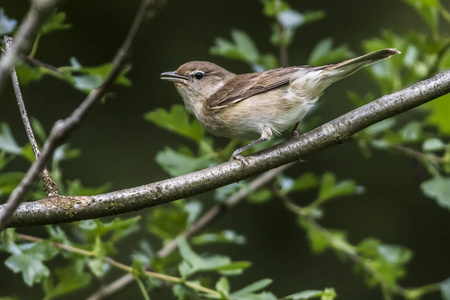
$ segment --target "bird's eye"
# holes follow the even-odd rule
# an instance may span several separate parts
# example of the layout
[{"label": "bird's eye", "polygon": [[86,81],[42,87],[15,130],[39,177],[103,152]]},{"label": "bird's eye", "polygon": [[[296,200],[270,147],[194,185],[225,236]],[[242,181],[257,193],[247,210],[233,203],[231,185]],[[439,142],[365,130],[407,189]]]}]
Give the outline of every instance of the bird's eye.
[{"label": "bird's eye", "polygon": [[205,77],[205,73],[201,71],[199,71],[194,74],[195,79],[200,80],[204,78]]}]

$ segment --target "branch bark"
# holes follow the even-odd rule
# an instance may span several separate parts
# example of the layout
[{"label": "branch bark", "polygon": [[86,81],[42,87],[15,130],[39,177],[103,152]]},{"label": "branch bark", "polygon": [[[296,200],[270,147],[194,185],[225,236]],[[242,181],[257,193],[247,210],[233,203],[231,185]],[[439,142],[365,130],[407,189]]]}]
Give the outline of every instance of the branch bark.
[{"label": "branch bark", "polygon": [[[30,203],[22,203],[6,226],[11,227],[51,224],[103,217],[142,209],[199,194],[252,176],[305,157],[336,144],[342,143],[357,132],[373,124],[418,106],[450,92],[450,71],[445,71],[431,78],[392,94],[384,96],[366,105],[354,110],[303,135],[298,138],[289,140],[271,148],[245,158],[243,162],[237,161],[231,161],[209,168],[178,177],[124,190],[94,196],[66,197],[49,198]],[[0,214],[6,207],[0,206]]]}]

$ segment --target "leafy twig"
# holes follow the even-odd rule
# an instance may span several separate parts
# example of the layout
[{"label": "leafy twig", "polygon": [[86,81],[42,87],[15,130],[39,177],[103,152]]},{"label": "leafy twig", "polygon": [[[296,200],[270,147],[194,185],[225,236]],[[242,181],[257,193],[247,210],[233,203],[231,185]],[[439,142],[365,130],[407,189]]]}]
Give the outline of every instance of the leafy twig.
[{"label": "leafy twig", "polygon": [[6,205],[2,207],[0,218],[0,231],[4,228],[9,218],[25,197],[32,187],[37,177],[45,165],[52,155],[57,146],[80,124],[95,103],[102,98],[108,88],[114,81],[126,64],[128,57],[135,45],[143,24],[150,12],[153,12],[159,2],[158,0],[144,0],[123,43],[114,58],[112,69],[102,84],[97,88],[91,91],[87,97],[75,111],[67,118],[55,123],[39,157],[31,166],[20,183],[11,194]]},{"label": "leafy twig", "polygon": [[[40,152],[30,123],[21,91],[19,82],[17,74],[14,66],[11,70],[11,74],[12,82],[16,97],[20,112],[24,125],[26,132],[34,154],[36,159],[38,159]],[[45,165],[42,173],[44,185],[46,191],[47,197],[59,196],[57,184],[53,180],[50,175]],[[7,51],[11,51],[12,38],[8,36],[4,36],[5,43]]]},{"label": "leafy twig", "polygon": [[[269,171],[259,176],[250,183],[248,187],[242,188],[234,194],[225,202],[217,204],[214,206],[199,219],[190,227],[179,236],[181,236],[187,239],[191,237],[212,223],[234,206],[246,198],[248,194],[257,190],[272,180],[279,174],[295,164],[294,162]],[[90,296],[87,300],[97,300],[111,295],[124,288],[134,281],[133,274],[126,274],[108,285],[102,287],[96,292]],[[161,258],[166,257],[176,249],[178,245],[178,239],[174,239],[157,252],[157,256]]]},{"label": "leafy twig", "polygon": [[10,51],[1,57],[0,62],[0,92],[7,74],[14,64],[18,56],[24,53],[28,50],[38,34],[41,27],[60,2],[60,0],[34,0],[27,14],[16,35],[14,44]]},{"label": "leafy twig", "polygon": [[[325,237],[329,243],[334,249],[343,253],[355,263],[360,264],[363,268],[380,282],[384,292],[388,292],[386,289],[388,285],[382,275],[375,270],[372,265],[366,263],[362,257],[357,252],[353,246],[335,238],[327,229],[323,227],[312,218],[306,208],[298,206],[290,197],[280,191],[278,188],[274,187],[273,189],[276,196],[285,204],[286,208],[298,215],[302,220],[306,222]],[[416,299],[428,293],[439,291],[440,285],[438,284],[431,284],[410,290],[403,287],[397,284],[394,284],[389,287],[389,290],[406,299]]]},{"label": "leafy twig", "polygon": [[[193,282],[185,281],[184,279],[155,272],[145,271],[145,273],[147,276],[155,278],[174,283],[180,283],[185,285],[191,288],[204,293],[211,294],[217,296],[221,296],[218,292],[204,287],[198,284]],[[71,252],[90,257],[94,257],[96,256],[95,252],[89,251],[75,247],[54,242],[50,242],[51,245],[57,248],[66,250]],[[117,268],[125,271],[131,274],[135,273],[134,272],[133,268],[107,257],[103,257],[102,260],[107,263]],[[36,242],[42,242],[45,240],[37,237],[22,234],[18,234],[18,237],[24,240]]]}]

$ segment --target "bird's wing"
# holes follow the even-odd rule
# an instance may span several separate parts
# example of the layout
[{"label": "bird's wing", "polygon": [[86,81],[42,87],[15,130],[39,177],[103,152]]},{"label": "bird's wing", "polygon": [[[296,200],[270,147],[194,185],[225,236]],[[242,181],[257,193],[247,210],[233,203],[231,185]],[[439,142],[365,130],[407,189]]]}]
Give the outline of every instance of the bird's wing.
[{"label": "bird's wing", "polygon": [[298,67],[289,67],[285,68],[274,69],[259,73],[249,73],[235,76],[227,82],[210,97],[207,101],[208,108],[213,109],[218,109],[230,106],[240,101],[244,100],[257,94],[263,93],[287,84],[290,82],[291,75],[296,71],[301,69]]}]

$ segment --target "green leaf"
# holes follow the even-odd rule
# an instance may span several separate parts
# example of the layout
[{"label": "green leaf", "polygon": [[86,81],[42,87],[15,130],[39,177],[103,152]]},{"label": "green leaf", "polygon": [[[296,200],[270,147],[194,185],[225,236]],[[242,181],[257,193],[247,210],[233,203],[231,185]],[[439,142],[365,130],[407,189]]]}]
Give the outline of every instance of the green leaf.
[{"label": "green leaf", "polygon": [[69,267],[65,268],[57,268],[56,272],[58,279],[57,285],[54,285],[50,277],[46,277],[44,286],[45,290],[45,298],[46,300],[55,298],[64,295],[68,294],[76,290],[78,290],[86,286],[91,282],[92,276],[88,273],[84,271],[84,259],[75,259]]},{"label": "green leaf", "polygon": [[105,268],[104,263],[102,258],[92,258],[88,260],[88,265],[93,274],[98,278],[102,278],[105,272]]},{"label": "green leaf", "polygon": [[296,28],[303,24],[304,20],[304,16],[295,10],[289,9],[282,11],[278,13],[277,17],[280,25],[285,28]]},{"label": "green leaf", "polygon": [[8,16],[4,13],[4,9],[2,8],[0,8],[0,36],[2,36],[10,33],[15,29],[17,25],[17,21],[15,19],[11,19],[7,17]]},{"label": "green leaf", "polygon": [[357,270],[363,270],[367,265],[379,275],[373,276],[374,274],[365,272],[366,279],[369,285],[374,285],[381,281],[383,282],[383,285],[393,286],[396,282],[406,274],[404,267],[405,264],[410,261],[412,254],[410,250],[401,246],[393,245],[387,245],[381,244],[381,242],[373,238],[369,238],[362,241],[357,247],[358,252],[362,259],[360,263],[357,266]]},{"label": "green leaf", "polygon": [[217,233],[205,233],[198,236],[193,237],[192,239],[192,243],[194,244],[201,245],[213,243],[226,243],[243,244],[246,242],[246,238],[244,236],[236,234],[234,231],[228,230],[224,230],[224,231]]},{"label": "green leaf", "polygon": [[263,6],[263,12],[266,16],[271,17],[275,17],[278,13],[289,9],[290,7],[288,3],[284,1],[274,0],[262,0]]},{"label": "green leaf", "polygon": [[354,55],[345,44],[334,49],[333,48],[333,41],[331,38],[327,38],[320,41],[315,47],[312,51],[309,59],[307,64],[318,66],[333,63],[344,60],[349,58]]},{"label": "green leaf", "polygon": [[22,273],[23,280],[28,286],[32,286],[35,283],[39,283],[44,277],[48,277],[50,273],[49,269],[42,263],[51,259],[59,253],[58,249],[43,242],[41,243],[33,243],[23,244],[19,246],[20,252],[12,254],[9,258],[5,260],[5,265],[15,273]]},{"label": "green leaf", "polygon": [[174,239],[186,229],[188,224],[188,215],[182,206],[183,205],[175,204],[179,202],[177,202],[169,206],[162,208],[158,207],[154,207],[148,215],[147,222],[147,230],[160,238],[165,241],[169,241]]},{"label": "green leaf", "polygon": [[431,112],[428,116],[427,121],[430,124],[437,126],[440,131],[445,134],[450,135],[450,122],[448,122],[448,113],[450,110],[450,94],[447,94],[432,101],[423,106]]},{"label": "green leaf", "polygon": [[357,187],[353,180],[343,180],[336,184],[336,178],[333,173],[327,172],[322,177],[321,184],[319,192],[319,199],[322,201],[338,197],[340,197],[362,192],[362,189]]},{"label": "green leaf", "polygon": [[232,42],[220,38],[216,39],[216,44],[210,50],[211,55],[217,55],[231,59],[235,59],[244,61],[248,63],[257,63],[259,53],[254,43],[250,37],[244,32],[239,30],[232,30],[231,34],[232,38]]},{"label": "green leaf", "polygon": [[33,130],[34,133],[41,143],[43,143],[46,141],[47,137],[46,131],[45,130],[41,122],[37,119],[33,117],[32,119],[31,117],[31,123]]},{"label": "green leaf", "polygon": [[230,290],[230,288],[228,280],[226,277],[221,277],[217,283],[216,284],[216,290],[228,297]]},{"label": "green leaf", "polygon": [[181,255],[184,260],[179,266],[179,270],[183,277],[184,278],[189,277],[188,276],[200,271],[217,271],[220,273],[231,273],[233,274],[241,272],[244,269],[250,266],[250,262],[243,261],[237,262],[231,262],[230,258],[225,256],[215,255],[204,257],[200,256],[194,252],[184,238],[177,238],[179,250]]},{"label": "green leaf", "polygon": [[[137,215],[136,217],[124,219],[117,217],[111,222],[103,222],[98,219],[81,221],[79,224],[79,228],[83,231],[87,239],[91,241],[96,240],[101,236],[109,234],[108,239],[108,243],[113,243],[135,232],[140,228],[138,223],[141,217]],[[105,241],[105,248],[107,244]]]},{"label": "green leaf", "polygon": [[422,124],[419,122],[414,121],[407,123],[399,132],[403,141],[408,142],[414,142],[419,141],[422,137],[423,136],[422,129]]},{"label": "green leaf", "polygon": [[272,195],[272,193],[270,189],[266,188],[263,188],[249,194],[248,196],[248,200],[250,203],[259,204],[264,203],[271,199]]},{"label": "green leaf", "polygon": [[240,299],[250,295],[255,292],[263,289],[270,285],[273,282],[272,279],[263,279],[258,281],[257,281],[235,292],[231,293],[230,298],[235,298]]},{"label": "green leaf", "polygon": [[450,300],[450,278],[446,280],[442,282],[441,281],[440,288],[443,300]]},{"label": "green leaf", "polygon": [[[102,83],[109,75],[113,67],[113,63],[107,63],[99,66],[93,67],[82,67],[80,63],[76,60],[73,56],[70,61],[71,61],[71,67],[60,67],[59,70],[63,71],[65,75],[63,78],[65,80],[76,88],[85,92],[89,92],[93,89],[98,88]],[[125,86],[130,86],[131,82],[126,76],[131,67],[128,67],[123,70],[119,74],[114,82],[115,84]],[[82,73],[82,75],[72,75],[71,72]]]},{"label": "green leaf", "polygon": [[288,193],[302,191],[314,188],[319,185],[319,179],[315,174],[310,172],[306,172],[294,180],[290,178],[286,177],[283,177],[279,176],[278,179],[278,184],[280,185],[281,189],[284,193]]},{"label": "green leaf", "polygon": [[84,187],[79,179],[77,179],[73,181],[68,180],[67,183],[67,190],[66,195],[69,196],[85,196],[98,195],[106,192],[111,189],[111,184],[107,183],[101,186],[97,187]]},{"label": "green leaf", "polygon": [[421,188],[425,195],[436,200],[439,205],[445,208],[450,209],[450,177],[435,177],[426,181],[421,184]]},{"label": "green leaf", "polygon": [[304,300],[316,298],[321,298],[321,300],[329,300],[333,299],[337,296],[334,290],[335,289],[325,289],[324,291],[318,290],[308,290],[297,293],[284,297],[279,300]]},{"label": "green leaf", "polygon": [[55,12],[48,18],[45,24],[41,27],[40,34],[44,35],[54,31],[61,30],[65,30],[71,28],[72,24],[64,24],[65,19],[66,17],[66,13],[62,12]]},{"label": "green leaf", "polygon": [[444,150],[447,148],[446,144],[439,139],[437,138],[429,138],[424,141],[422,145],[422,150],[425,152],[432,152]]},{"label": "green leaf", "polygon": [[44,75],[46,75],[47,70],[45,70],[42,68],[35,67],[31,66],[21,60],[17,62],[16,66],[16,70],[18,78],[20,78],[20,84],[23,86],[27,86],[29,83],[40,80]]},{"label": "green leaf", "polygon": [[0,173],[0,195],[10,195],[13,190],[18,186],[24,175],[24,173],[20,172],[8,172],[6,173]]},{"label": "green leaf", "polygon": [[157,125],[163,128],[176,133],[180,135],[194,140],[195,141],[200,142],[204,136],[205,132],[203,128],[198,121],[193,117],[191,121],[188,114],[185,109],[182,105],[172,105],[170,112],[167,111],[161,108],[159,108],[146,114],[145,119],[152,122]]},{"label": "green leaf", "polygon": [[324,232],[313,226],[312,226],[310,222],[305,221],[300,218],[299,222],[302,227],[306,229],[308,237],[311,244],[311,251],[315,254],[320,254],[329,248],[339,251],[353,250],[351,246],[347,240],[347,234],[345,231],[328,229]]},{"label": "green leaf", "polygon": [[200,157],[195,157],[183,154],[168,147],[166,147],[164,151],[159,151],[156,157],[156,160],[161,167],[172,176],[177,176],[185,174],[208,167],[211,163],[211,156],[207,155]]},{"label": "green leaf", "polygon": [[14,154],[18,154],[18,155],[22,153],[22,148],[18,146],[12,135],[10,128],[8,124],[4,122],[0,123],[0,150],[2,150],[8,153]]}]

